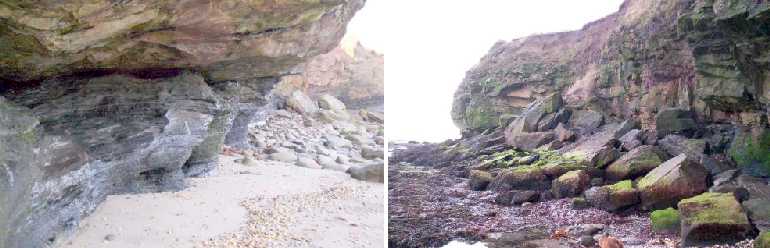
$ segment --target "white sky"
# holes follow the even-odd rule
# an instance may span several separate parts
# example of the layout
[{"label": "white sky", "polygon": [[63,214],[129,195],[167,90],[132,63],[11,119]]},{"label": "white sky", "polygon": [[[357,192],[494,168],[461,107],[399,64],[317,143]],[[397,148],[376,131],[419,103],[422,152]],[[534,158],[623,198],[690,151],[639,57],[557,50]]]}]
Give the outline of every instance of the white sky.
[{"label": "white sky", "polygon": [[563,0],[368,0],[364,9],[359,12],[349,26],[349,33],[354,33],[361,41],[363,45],[385,54],[386,120],[386,134],[389,140],[442,141],[446,139],[459,137],[459,131],[454,125],[450,116],[453,94],[468,69],[475,65],[497,40],[509,40],[533,34],[575,30],[587,23],[617,11],[623,0],[597,0],[585,1]]}]

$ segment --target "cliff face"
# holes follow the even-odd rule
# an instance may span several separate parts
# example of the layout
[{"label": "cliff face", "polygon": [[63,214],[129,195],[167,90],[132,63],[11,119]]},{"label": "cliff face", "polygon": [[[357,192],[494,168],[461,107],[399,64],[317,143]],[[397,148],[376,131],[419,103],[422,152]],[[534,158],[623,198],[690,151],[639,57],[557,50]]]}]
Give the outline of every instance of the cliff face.
[{"label": "cliff face", "polygon": [[364,47],[359,43],[353,44],[342,44],[328,53],[314,57],[307,62],[296,67],[297,74],[283,77],[281,82],[276,86],[278,94],[287,96],[297,89],[305,91],[308,95],[317,96],[327,94],[336,96],[350,108],[373,108],[381,111],[384,103],[384,56]]},{"label": "cliff face", "polygon": [[247,124],[271,101],[269,95],[282,76],[292,73],[292,68],[314,56],[328,52],[337,45],[354,13],[363,6],[364,0],[312,1],[68,1],[0,2],[0,140],[0,247],[40,247],[57,240],[57,234],[74,226],[111,193],[148,192],[181,189],[185,176],[197,176],[210,170],[224,143],[235,146],[247,146]]},{"label": "cliff face", "polygon": [[456,92],[452,113],[455,123],[466,132],[477,133],[487,129],[506,126],[510,119],[518,116],[529,103],[555,92],[560,93],[569,108],[600,111],[605,117],[617,119],[637,119],[645,128],[654,128],[653,118],[658,111],[667,107],[677,107],[692,110],[701,123],[725,122],[744,123],[749,119],[766,119],[770,100],[770,6],[767,1],[731,0],[641,1],[627,0],[618,12],[587,25],[579,31],[538,35],[496,44],[468,74]]}]

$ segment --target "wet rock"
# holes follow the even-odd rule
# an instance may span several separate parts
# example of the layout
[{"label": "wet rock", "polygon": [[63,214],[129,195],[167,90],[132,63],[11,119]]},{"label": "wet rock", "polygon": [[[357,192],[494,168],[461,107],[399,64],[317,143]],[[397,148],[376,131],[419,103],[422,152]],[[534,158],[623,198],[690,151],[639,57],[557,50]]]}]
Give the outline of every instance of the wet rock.
[{"label": "wet rock", "polygon": [[470,176],[469,185],[472,190],[479,191],[485,190],[489,184],[494,178],[493,177],[490,173],[484,171],[476,170],[471,170],[469,174],[470,174]]},{"label": "wet rock", "polygon": [[551,190],[555,198],[563,198],[572,197],[580,194],[590,186],[590,176],[585,171],[579,170],[568,172],[562,175],[552,182],[552,186]]},{"label": "wet rock", "polygon": [[674,108],[668,108],[662,110],[656,114],[655,119],[656,130],[658,137],[664,137],[671,134],[680,134],[686,136],[691,136],[695,131],[697,127],[692,112],[684,109]]},{"label": "wet rock", "polygon": [[697,196],[680,201],[678,207],[682,220],[681,235],[684,246],[723,244],[729,244],[737,242],[750,237],[753,228],[750,223],[740,204],[736,200],[732,194],[707,192]]},{"label": "wet rock", "polygon": [[707,190],[707,171],[700,165],[692,162],[687,159],[687,155],[682,154],[663,163],[651,171],[638,182],[638,188],[641,194],[641,199],[643,208],[650,209],[661,209],[673,206],[681,199],[696,195]]},{"label": "wet rock", "polygon": [[287,106],[292,110],[300,114],[313,114],[318,113],[319,109],[315,102],[311,98],[300,91],[294,91],[286,101]]},{"label": "wet rock", "polygon": [[640,146],[633,149],[611,164],[606,170],[607,179],[615,181],[627,179],[632,179],[639,176],[644,175],[655,168],[663,162],[661,152],[656,147],[644,145],[646,146]]},{"label": "wet rock", "polygon": [[584,192],[586,200],[593,206],[609,211],[618,211],[635,205],[639,203],[639,193],[633,186],[631,181],[627,180],[626,181],[622,181],[612,185],[597,187],[593,187]]},{"label": "wet rock", "polygon": [[366,165],[360,166],[356,166],[348,168],[345,172],[349,174],[353,178],[364,181],[376,182],[383,183],[384,181],[384,165],[380,163],[372,163]]}]

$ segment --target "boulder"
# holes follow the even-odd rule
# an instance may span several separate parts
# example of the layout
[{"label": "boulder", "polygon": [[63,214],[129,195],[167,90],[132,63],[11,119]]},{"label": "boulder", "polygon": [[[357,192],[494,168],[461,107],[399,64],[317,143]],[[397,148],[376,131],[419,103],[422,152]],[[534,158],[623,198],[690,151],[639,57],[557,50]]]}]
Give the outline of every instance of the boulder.
[{"label": "boulder", "polygon": [[561,123],[560,122],[554,130],[555,133],[558,141],[565,142],[569,142],[574,141],[576,137],[576,133],[573,131],[568,129]]},{"label": "boulder", "polygon": [[670,155],[672,156],[676,156],[680,154],[686,154],[690,160],[694,162],[698,162],[703,155],[706,147],[706,143],[705,140],[699,139],[689,139],[683,136],[679,135],[668,135],[658,141],[659,147]]},{"label": "boulder", "polygon": [[313,114],[318,113],[319,109],[315,102],[311,98],[300,91],[294,91],[289,97],[286,101],[287,106],[292,110],[300,114]]},{"label": "boulder", "polygon": [[269,157],[272,160],[290,163],[295,163],[298,159],[298,158],[295,152],[288,149],[282,148],[277,148],[275,152],[270,154]]},{"label": "boulder", "polygon": [[530,132],[528,133],[521,133],[515,136],[511,136],[506,143],[518,149],[525,151],[533,151],[539,147],[547,144],[555,139],[555,135],[554,132]]},{"label": "boulder", "polygon": [[629,151],[641,145],[642,145],[642,141],[640,140],[641,130],[637,129],[633,129],[628,132],[619,138],[620,143],[621,141],[621,146],[623,150],[628,151]]},{"label": "boulder", "polygon": [[736,130],[735,136],[728,151],[729,155],[744,172],[754,176],[762,177],[766,177],[770,176],[770,148],[770,129],[764,128],[754,128],[752,129],[740,128]]},{"label": "boulder", "polygon": [[469,174],[470,179],[468,183],[471,189],[471,190],[480,191],[485,190],[489,184],[494,178],[489,172],[478,170],[471,170]]},{"label": "boulder", "polygon": [[536,191],[528,190],[513,190],[511,191],[499,192],[495,198],[495,203],[508,206],[513,205],[520,205],[527,202],[534,202],[540,199],[540,193]]},{"label": "boulder", "polygon": [[543,171],[543,169],[535,166],[521,166],[523,167],[509,168],[498,173],[498,174],[490,184],[489,188],[496,191],[523,190],[540,190],[548,188],[550,186],[546,176]]},{"label": "boulder", "polygon": [[603,129],[587,137],[582,138],[570,149],[565,152],[564,156],[577,160],[583,164],[597,168],[603,168],[605,167],[615,160],[620,157],[620,152],[618,148],[619,144],[617,138],[620,137],[629,130],[628,122],[624,122],[623,124],[608,124],[603,127]]},{"label": "boulder", "polygon": [[707,192],[694,197],[681,200],[678,204],[678,208],[681,216],[681,238],[684,246],[702,246],[720,244],[731,244],[752,237],[753,228],[746,214],[739,203],[731,193],[721,193]]},{"label": "boulder", "polygon": [[614,184],[598,187],[592,187],[584,192],[585,198],[592,206],[609,211],[616,211],[628,208],[637,204],[640,202],[638,191],[633,187],[633,183],[629,180],[625,180]]},{"label": "boulder", "polygon": [[559,125],[565,123],[569,120],[570,114],[570,110],[562,109],[555,113],[551,113],[544,115],[538,123],[537,127],[537,131],[546,131],[551,130],[555,128]]},{"label": "boulder", "polygon": [[656,147],[645,145],[634,148],[607,167],[606,172],[607,178],[614,181],[628,179],[632,179],[636,177],[644,175],[665,161],[662,159],[661,152]]},{"label": "boulder", "polygon": [[362,118],[364,121],[382,124],[384,123],[384,116],[383,114],[379,112],[375,112],[362,109],[360,111],[359,109],[359,114]]},{"label": "boulder", "polygon": [[751,222],[755,225],[758,230],[763,231],[770,231],[770,199],[766,198],[760,198],[752,198],[742,202],[741,204],[746,211]]},{"label": "boulder", "polygon": [[681,223],[679,212],[675,209],[670,207],[662,210],[656,210],[651,212],[650,216],[651,226],[654,231],[659,232],[678,232],[680,228],[680,221]]},{"label": "boulder", "polygon": [[366,146],[361,149],[361,156],[366,159],[375,159],[380,158],[380,159],[384,158],[384,151],[380,149],[370,147]]},{"label": "boulder", "polygon": [[326,94],[319,96],[318,102],[318,106],[322,109],[329,110],[337,112],[341,112],[346,110],[346,107],[344,103],[339,100],[336,97]]},{"label": "boulder", "polygon": [[640,192],[642,207],[646,209],[661,209],[673,206],[681,199],[694,196],[707,190],[707,171],[699,164],[694,163],[688,160],[685,154],[680,155],[668,160],[651,171],[638,182],[638,188]]},{"label": "boulder", "polygon": [[297,159],[296,164],[297,166],[316,169],[321,169],[322,167],[314,160],[310,158],[305,157],[301,157]]},{"label": "boulder", "polygon": [[590,185],[590,176],[585,171],[581,170],[577,170],[575,171],[570,171],[562,175],[552,182],[552,186],[551,190],[555,198],[562,198],[573,197],[580,194],[587,189]]},{"label": "boulder", "polygon": [[687,136],[691,136],[696,131],[697,127],[695,120],[693,118],[693,114],[691,111],[679,108],[668,108],[662,110],[655,115],[655,129],[659,137],[664,137],[670,134],[679,134]]},{"label": "boulder", "polygon": [[762,231],[757,237],[754,242],[754,248],[770,248],[770,231]]},{"label": "boulder", "polygon": [[591,110],[578,110],[573,112],[570,118],[569,122],[573,127],[577,128],[584,134],[588,134],[592,133],[604,123],[604,116],[599,112]]},{"label": "boulder", "polygon": [[364,181],[376,182],[383,183],[385,178],[384,177],[384,164],[378,163],[372,163],[364,165],[351,167],[344,171],[348,174],[353,178]]}]

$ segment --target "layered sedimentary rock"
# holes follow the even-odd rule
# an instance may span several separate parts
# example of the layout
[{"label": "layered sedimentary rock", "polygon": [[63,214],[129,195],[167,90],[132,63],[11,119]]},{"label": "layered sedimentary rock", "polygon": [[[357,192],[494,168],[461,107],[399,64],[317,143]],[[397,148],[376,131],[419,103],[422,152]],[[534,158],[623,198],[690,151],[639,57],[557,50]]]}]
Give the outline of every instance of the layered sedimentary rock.
[{"label": "layered sedimentary rock", "polygon": [[185,176],[196,176],[210,170],[224,143],[236,146],[247,146],[248,123],[271,104],[270,92],[281,77],[291,73],[296,66],[317,55],[326,53],[335,47],[343,35],[347,22],[363,4],[362,0],[315,1],[90,1],[67,0],[30,3],[15,1],[0,3],[0,138],[0,247],[40,247],[55,241],[59,233],[74,226],[109,194],[133,192],[149,192],[181,189]]},{"label": "layered sedimentary rock", "polygon": [[538,35],[495,44],[476,66],[468,72],[463,82],[456,92],[452,115],[457,125],[467,131],[478,132],[499,126],[501,119],[510,119],[509,115],[518,115],[531,102],[555,92],[562,94],[567,105],[573,108],[596,110],[608,117],[638,119],[644,129],[655,128],[654,118],[657,112],[671,106],[694,111],[698,121],[707,122],[739,121],[754,116],[765,123],[770,99],[770,40],[770,4],[766,1],[734,0],[646,1],[627,0],[618,12],[587,25],[577,31]]},{"label": "layered sedimentary rock", "polygon": [[298,72],[292,75],[283,77],[276,89],[277,94],[287,96],[295,90],[301,90],[310,96],[317,97],[327,94],[336,96],[350,108],[354,109],[361,108],[368,108],[381,111],[384,103],[384,56],[366,48],[356,41],[351,41],[342,44],[328,53],[317,56],[298,66],[293,70]]}]

